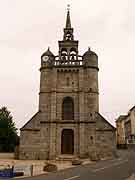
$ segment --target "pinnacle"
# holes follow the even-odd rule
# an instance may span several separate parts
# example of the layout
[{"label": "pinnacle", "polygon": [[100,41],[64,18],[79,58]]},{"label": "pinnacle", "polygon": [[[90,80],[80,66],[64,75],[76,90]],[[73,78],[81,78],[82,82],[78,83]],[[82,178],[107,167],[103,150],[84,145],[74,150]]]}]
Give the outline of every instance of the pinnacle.
[{"label": "pinnacle", "polygon": [[68,7],[67,13],[66,26],[65,28],[68,29],[72,28],[71,27],[70,12],[69,8]]}]

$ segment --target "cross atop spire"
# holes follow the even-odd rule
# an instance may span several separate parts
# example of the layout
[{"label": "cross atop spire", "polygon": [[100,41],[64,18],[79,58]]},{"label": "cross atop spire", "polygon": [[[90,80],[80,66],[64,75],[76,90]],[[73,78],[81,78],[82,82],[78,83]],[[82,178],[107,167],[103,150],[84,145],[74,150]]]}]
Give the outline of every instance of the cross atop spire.
[{"label": "cross atop spire", "polygon": [[66,26],[65,28],[67,29],[71,29],[71,25],[70,14],[70,5],[68,3],[67,8],[67,13]]}]

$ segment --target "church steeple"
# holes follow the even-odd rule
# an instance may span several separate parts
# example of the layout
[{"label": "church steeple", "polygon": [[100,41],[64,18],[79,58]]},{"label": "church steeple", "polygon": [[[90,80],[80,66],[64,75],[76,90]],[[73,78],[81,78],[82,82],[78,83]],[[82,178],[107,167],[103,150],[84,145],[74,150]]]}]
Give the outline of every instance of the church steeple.
[{"label": "church steeple", "polygon": [[64,35],[63,40],[69,40],[67,41],[71,40],[74,40],[73,33],[73,28],[71,26],[70,11],[69,6],[68,4],[67,14],[66,21],[66,25],[64,29]]},{"label": "church steeple", "polygon": [[76,60],[78,60],[78,41],[74,40],[73,29],[71,25],[70,11],[69,6],[68,4],[68,6],[66,20],[65,28],[64,29],[64,33],[63,40],[58,42],[59,44],[59,59],[62,65],[67,64],[65,65],[69,64],[73,64],[71,62],[75,63]]},{"label": "church steeple", "polygon": [[70,14],[70,10],[68,9],[67,13],[66,26],[65,28],[67,29],[71,29],[71,25]]}]

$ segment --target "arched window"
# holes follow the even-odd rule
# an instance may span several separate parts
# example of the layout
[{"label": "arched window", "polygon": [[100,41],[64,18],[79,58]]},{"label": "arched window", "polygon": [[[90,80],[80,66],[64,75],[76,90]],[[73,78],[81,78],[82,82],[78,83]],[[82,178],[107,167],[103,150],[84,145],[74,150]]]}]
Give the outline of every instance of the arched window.
[{"label": "arched window", "polygon": [[67,77],[66,82],[67,80],[66,85],[69,86],[70,84],[69,77]]},{"label": "arched window", "polygon": [[71,97],[68,97],[64,98],[62,105],[62,120],[74,120],[74,103],[72,98]]},{"label": "arched window", "polygon": [[75,48],[71,48],[70,51],[71,55],[72,53],[75,54],[76,54],[76,49]]},{"label": "arched window", "polygon": [[66,48],[62,48],[61,53],[61,58],[63,62],[67,60],[67,49]]},{"label": "arched window", "polygon": [[66,40],[72,40],[73,39],[72,36],[71,32],[68,31],[66,34]]},{"label": "arched window", "polygon": [[76,60],[76,54],[77,56],[76,49],[75,48],[71,48],[70,51],[70,56],[71,60]]}]

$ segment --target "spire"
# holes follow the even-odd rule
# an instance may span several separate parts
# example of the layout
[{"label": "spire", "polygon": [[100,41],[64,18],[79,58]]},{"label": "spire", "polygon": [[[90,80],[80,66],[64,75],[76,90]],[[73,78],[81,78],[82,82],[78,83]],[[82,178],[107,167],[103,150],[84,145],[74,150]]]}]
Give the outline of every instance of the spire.
[{"label": "spire", "polygon": [[70,8],[69,10],[70,6],[71,5],[68,5],[67,12],[67,14],[66,25],[64,29],[64,33],[63,40],[67,40],[66,41],[68,40],[69,41],[74,39],[73,34],[73,28],[71,28],[71,24],[70,15]]},{"label": "spire", "polygon": [[67,29],[71,29],[71,25],[70,14],[70,5],[68,3],[67,8],[67,13],[66,26],[65,28]]},{"label": "spire", "polygon": [[71,61],[69,60],[75,61],[73,60],[78,60],[78,41],[76,40],[74,40],[74,36],[73,33],[74,29],[71,27],[70,12],[70,4],[69,6],[68,4],[67,9],[66,15],[67,13],[65,28],[63,29],[64,33],[63,36],[63,40],[58,42],[59,44],[59,61],[60,59],[62,63],[66,63],[66,61]]}]

